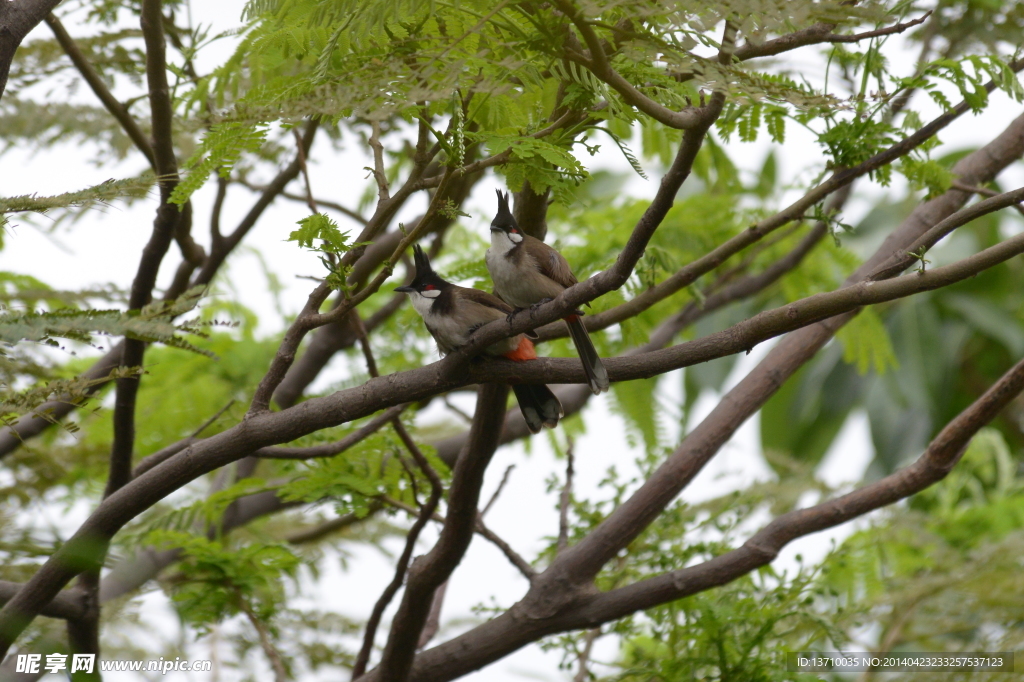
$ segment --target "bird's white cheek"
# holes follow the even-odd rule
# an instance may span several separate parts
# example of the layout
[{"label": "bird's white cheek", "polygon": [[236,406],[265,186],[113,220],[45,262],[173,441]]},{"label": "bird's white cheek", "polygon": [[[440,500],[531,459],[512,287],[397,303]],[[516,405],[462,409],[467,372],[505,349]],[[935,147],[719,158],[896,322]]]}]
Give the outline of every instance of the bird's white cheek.
[{"label": "bird's white cheek", "polygon": [[414,293],[410,295],[410,301],[415,309],[422,317],[427,318],[431,312],[431,308],[433,304],[433,300],[418,293]]},{"label": "bird's white cheek", "polygon": [[508,238],[512,243],[517,244],[523,241],[523,235],[516,233],[508,233]]},{"label": "bird's white cheek", "polygon": [[435,299],[441,294],[441,290],[424,290],[426,291],[419,292],[421,296],[430,299]]}]

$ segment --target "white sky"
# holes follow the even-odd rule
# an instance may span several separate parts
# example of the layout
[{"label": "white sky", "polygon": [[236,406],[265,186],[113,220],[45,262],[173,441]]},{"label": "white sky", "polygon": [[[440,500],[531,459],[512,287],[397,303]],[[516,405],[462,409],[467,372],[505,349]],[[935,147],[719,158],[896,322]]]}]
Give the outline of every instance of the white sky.
[{"label": "white sky", "polygon": [[[49,235],[25,224],[8,230],[0,257],[0,269],[35,275],[52,286],[71,289],[111,282],[128,289],[152,224],[153,201],[147,201],[130,208],[114,207],[88,214],[77,226]],[[312,284],[300,275],[319,275],[322,269],[315,256],[281,243],[308,209],[302,204],[278,200],[267,212],[228,265],[240,299],[262,318],[261,330],[267,334],[281,327],[255,249],[285,286],[282,298],[285,313],[298,312]],[[483,498],[487,499],[509,464],[517,465],[506,489],[487,519],[488,525],[529,560],[544,545],[543,538],[557,534],[556,495],[545,493],[545,481],[552,472],[564,477],[564,463],[556,460],[545,438],[535,438],[531,455],[519,443],[500,449],[488,473]],[[92,145],[65,145],[38,153],[15,149],[0,159],[0,194],[56,194],[139,172],[145,163],[136,155],[117,165],[95,166]],[[473,618],[471,607],[482,602],[510,605],[524,593],[525,582],[492,545],[477,538],[450,582],[443,614],[443,638],[465,629]],[[393,573],[393,563],[376,550],[356,547],[346,571],[328,557],[318,583],[306,579],[297,602],[358,617],[366,614]],[[576,495],[592,493],[610,465],[629,473],[632,460],[621,419],[610,411],[606,398],[594,398],[583,413],[589,431],[576,444]],[[689,501],[702,500],[772,476],[760,453],[757,416],[747,422],[682,496]],[[364,186],[366,161],[356,149],[333,153],[322,136],[311,155],[314,194],[354,207]],[[833,486],[858,480],[873,455],[866,417],[860,412],[852,414],[820,468],[820,476]],[[478,681],[569,680],[575,672],[558,671],[559,657],[530,646],[465,679]],[[964,116],[939,137],[961,148],[984,144],[1021,111],[1003,95],[995,95],[993,106],[980,117]],[[785,153],[779,155],[780,177],[787,183],[808,178],[805,169],[821,161],[813,137],[791,125]],[[486,235],[497,179],[483,180],[466,203],[467,224]],[[790,566],[797,552],[812,561],[825,555],[832,539],[842,539],[852,528],[848,526],[794,542],[777,562]],[[193,21],[212,24],[219,30],[235,25],[243,1],[195,3]],[[151,592],[143,598],[143,617],[164,632],[173,632],[178,623],[162,593]],[[730,151],[750,173],[760,168],[769,145],[762,143],[729,145]],[[234,188],[224,211],[224,229],[231,229],[254,199]],[[733,386],[763,355],[770,344],[763,344],[737,363],[726,386]],[[651,182],[634,177],[626,191],[636,196],[653,196],[660,175],[652,167]],[[613,146],[605,144],[591,167],[627,168]],[[859,193],[847,211],[846,222],[856,222],[879,192]],[[51,509],[54,524],[63,528],[89,511],[84,507],[72,511]],[[799,54],[811,80],[819,78],[823,65],[811,49]],[[660,384],[666,399],[679,401],[681,380],[675,371]],[[198,217],[208,215],[213,193],[207,187],[193,198]],[[335,362],[317,382],[320,387],[343,379],[344,362]],[[160,274],[159,285],[167,285],[179,255],[174,245]],[[595,651],[595,660],[612,660],[617,652],[613,641],[601,640]],[[716,404],[718,396],[709,394],[701,397],[693,417],[700,419]],[[423,211],[423,197],[416,198],[397,218],[404,221]],[[1019,165],[1005,175],[1007,187],[1024,185],[1024,176]],[[780,207],[802,194],[802,182],[779,198]],[[194,658],[208,658],[208,643],[193,646]],[[171,674],[162,680],[207,680],[203,677]],[[436,535],[430,528],[420,545],[426,552]],[[112,682],[135,679],[126,673],[106,676]],[[261,653],[249,658],[268,675]],[[226,669],[219,679],[229,682],[241,677]],[[84,100],[91,96],[83,84],[75,97]],[[338,675],[322,674],[301,679],[336,679]],[[908,68],[917,51],[903,51],[907,61]],[[678,436],[678,426],[666,423],[667,432]],[[226,46],[215,49],[217,59],[226,55]],[[45,26],[32,36],[49,37]],[[387,629],[382,628],[377,640],[382,646]],[[401,548],[397,540],[390,549],[397,555]],[[69,20],[71,34],[82,32]],[[205,242],[205,235],[197,229],[195,238]]]}]

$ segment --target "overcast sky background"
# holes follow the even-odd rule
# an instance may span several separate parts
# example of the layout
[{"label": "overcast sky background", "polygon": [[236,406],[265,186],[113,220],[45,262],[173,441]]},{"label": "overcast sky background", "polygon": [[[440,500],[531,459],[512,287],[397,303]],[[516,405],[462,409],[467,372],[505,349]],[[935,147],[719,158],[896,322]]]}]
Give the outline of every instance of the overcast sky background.
[{"label": "overcast sky background", "polygon": [[[127,208],[119,205],[90,213],[71,229],[59,228],[53,235],[24,223],[8,228],[0,258],[0,269],[34,275],[54,287],[72,289],[112,282],[127,290],[134,275],[139,254],[150,233],[155,202],[146,201]],[[257,250],[285,287],[280,299],[287,314],[298,312],[313,284],[302,276],[322,274],[316,257],[282,241],[309,210],[302,204],[278,199],[227,264],[240,301],[258,313],[261,333],[281,330],[282,320],[269,292]],[[507,446],[498,451],[485,482],[483,500],[488,498],[509,465],[516,465],[507,487],[487,519],[489,526],[529,560],[545,545],[544,538],[557,534],[557,494],[546,492],[545,480],[553,473],[564,477],[564,462],[555,459],[546,437],[539,437],[528,455],[521,443]],[[96,148],[88,144],[67,144],[41,152],[12,148],[0,160],[0,195],[57,194],[140,172],[146,163],[137,153],[119,164],[95,165]],[[444,639],[473,625],[472,607],[483,602],[509,606],[525,592],[526,582],[493,546],[477,537],[450,582],[442,616]],[[364,618],[393,573],[393,560],[373,548],[355,547],[344,572],[338,560],[327,559],[318,582],[306,575],[297,603]],[[576,442],[575,492],[579,497],[591,494],[612,464],[621,472],[635,471],[622,420],[610,411],[607,397],[591,399],[583,415],[589,431]],[[756,417],[752,418],[682,494],[689,501],[704,500],[773,476],[761,455]],[[353,207],[366,184],[366,159],[356,147],[334,152],[321,135],[310,157],[313,194]],[[860,412],[852,414],[818,472],[832,486],[858,480],[873,455],[866,417]],[[576,670],[558,671],[559,656],[530,646],[465,679],[498,682],[571,679]],[[822,161],[818,146],[807,132],[790,124],[785,152],[778,155],[780,178],[794,186],[777,199],[780,208],[799,196]],[[1019,106],[997,93],[990,109],[978,117],[964,116],[939,136],[959,149],[986,143],[1020,112]],[[486,237],[498,179],[494,175],[479,182],[463,209],[471,215],[463,223]],[[849,525],[794,542],[776,562],[780,567],[794,566],[797,552],[814,561],[854,527]],[[237,25],[243,1],[194,3],[193,22],[224,30]],[[178,623],[162,592],[152,590],[142,598],[144,618],[166,636]],[[55,507],[33,509],[41,523],[72,531],[91,509],[83,504],[71,510]],[[764,142],[726,145],[733,157],[751,174],[761,167],[770,144]],[[230,230],[255,198],[236,188],[230,192],[223,223]],[[650,182],[633,175],[622,194],[653,197],[660,175],[656,164],[646,163]],[[591,169],[629,170],[615,146],[604,144],[598,157],[583,160]],[[861,187],[845,213],[844,221],[855,224],[881,192]],[[794,56],[810,81],[819,82],[825,65],[812,47]],[[731,387],[757,363],[771,345],[766,342],[739,360],[725,388]],[[660,383],[663,400],[678,404],[681,398],[681,370],[665,376]],[[227,40],[200,56],[200,73],[230,54],[231,42]],[[314,387],[325,388],[344,378],[346,362],[333,362]],[[160,272],[159,285],[166,286],[180,255],[174,245]],[[709,393],[700,398],[691,427],[713,408],[719,396]],[[213,199],[208,187],[193,197],[197,214],[207,215]],[[595,660],[614,660],[616,643],[606,638],[595,649]],[[1024,185],[1024,176],[1018,163],[1002,177],[1006,188]],[[426,202],[422,196],[410,202],[396,220],[407,220],[422,212]],[[908,71],[917,55],[916,48],[902,50],[903,65],[891,60],[894,70]],[[193,658],[210,658],[206,641],[190,646]],[[421,540],[420,552],[428,550],[437,534],[432,527]],[[81,83],[72,98],[88,102],[93,95]],[[65,23],[73,36],[89,33],[69,18]],[[270,674],[261,653],[249,657],[264,674]],[[676,423],[664,424],[676,443],[681,431]],[[431,407],[423,419],[438,419],[445,410]],[[238,680],[241,674],[226,668],[219,679]],[[38,91],[33,95],[65,98],[67,93]],[[337,674],[323,673],[301,679],[337,679]],[[171,674],[161,680],[208,679]],[[29,38],[49,38],[45,25]],[[106,676],[113,681],[135,679],[127,674]],[[388,546],[397,556],[402,546],[397,540]],[[205,245],[207,236],[197,229],[194,237]],[[377,643],[383,645],[387,629],[381,628]],[[897,177],[893,191],[898,196],[903,190]],[[140,632],[130,634],[140,642],[148,635]],[[925,106],[924,119],[938,112]],[[354,224],[338,216],[343,229]]]}]

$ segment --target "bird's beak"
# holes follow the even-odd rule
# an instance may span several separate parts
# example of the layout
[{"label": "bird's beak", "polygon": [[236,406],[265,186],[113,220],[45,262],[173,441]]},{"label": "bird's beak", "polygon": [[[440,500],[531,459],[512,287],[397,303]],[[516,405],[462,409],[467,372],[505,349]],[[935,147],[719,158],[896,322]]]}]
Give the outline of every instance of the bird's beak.
[{"label": "bird's beak", "polygon": [[407,285],[402,285],[404,286],[396,287],[395,292],[412,293],[416,291],[414,287]]},{"label": "bird's beak", "polygon": [[502,228],[494,225],[490,225],[490,231],[493,232],[503,232]]}]

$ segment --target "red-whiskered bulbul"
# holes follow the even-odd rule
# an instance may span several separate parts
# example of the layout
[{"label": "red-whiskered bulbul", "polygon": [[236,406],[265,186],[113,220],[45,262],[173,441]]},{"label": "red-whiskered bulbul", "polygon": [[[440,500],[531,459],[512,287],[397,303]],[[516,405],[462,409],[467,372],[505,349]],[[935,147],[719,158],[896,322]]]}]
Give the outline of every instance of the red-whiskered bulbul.
[{"label": "red-whiskered bulbul", "polygon": [[[522,232],[509,209],[507,196],[497,189],[498,211],[490,226],[491,246],[486,253],[485,260],[495,286],[495,294],[508,304],[520,309],[536,305],[552,299],[566,289],[576,284],[577,280],[564,257],[557,251],[540,240]],[[582,313],[577,311],[564,318],[588,379],[591,390],[595,395],[609,389],[608,375],[582,321]]]},{"label": "red-whiskered bulbul", "polygon": [[[414,249],[416,271],[414,280],[408,285],[397,287],[395,291],[408,293],[414,309],[422,316],[428,330],[436,342],[440,352],[445,355],[466,344],[477,329],[494,320],[504,319],[513,312],[513,308],[495,296],[483,291],[458,286],[444,280],[434,272],[428,258],[418,244]],[[513,384],[512,387],[528,427],[534,433],[538,433],[543,426],[555,427],[564,413],[559,400],[546,385]],[[515,362],[536,359],[533,343],[524,333],[498,342],[484,350],[486,355],[503,356]]]}]

